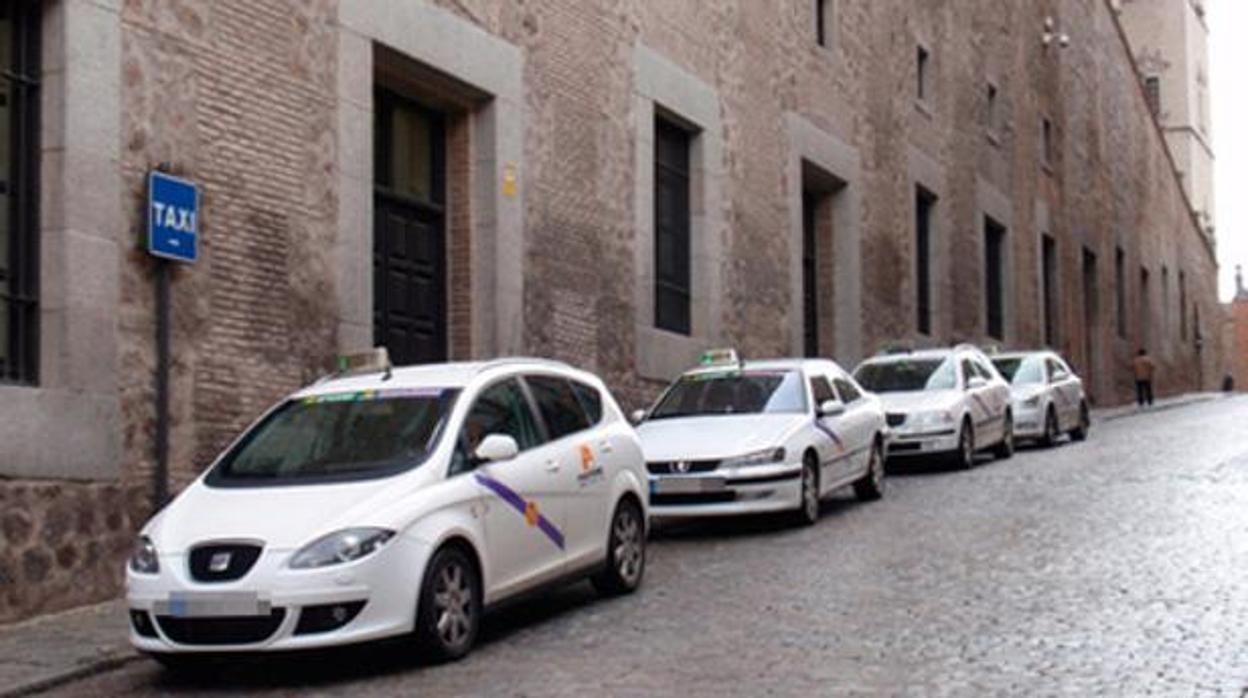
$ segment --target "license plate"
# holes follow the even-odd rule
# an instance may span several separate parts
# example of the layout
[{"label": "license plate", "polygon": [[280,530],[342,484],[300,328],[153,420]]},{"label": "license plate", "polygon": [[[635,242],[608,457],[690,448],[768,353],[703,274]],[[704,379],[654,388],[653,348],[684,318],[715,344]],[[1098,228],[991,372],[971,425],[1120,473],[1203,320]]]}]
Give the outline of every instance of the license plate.
[{"label": "license plate", "polygon": [[664,478],[653,481],[653,491],[657,494],[693,494],[722,492],[725,488],[725,482],[723,478]]},{"label": "license plate", "polygon": [[157,601],[154,605],[155,615],[164,615],[182,618],[266,616],[272,611],[269,600],[261,599],[256,592],[220,592],[218,593],[171,593],[167,601]]}]

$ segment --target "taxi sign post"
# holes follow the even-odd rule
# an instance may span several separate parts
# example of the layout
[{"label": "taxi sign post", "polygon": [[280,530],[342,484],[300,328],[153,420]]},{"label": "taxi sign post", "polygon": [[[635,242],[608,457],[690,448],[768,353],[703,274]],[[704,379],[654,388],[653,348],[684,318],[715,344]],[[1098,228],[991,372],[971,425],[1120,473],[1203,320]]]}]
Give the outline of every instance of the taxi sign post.
[{"label": "taxi sign post", "polygon": [[198,215],[199,193],[196,183],[162,172],[170,167],[163,164],[158,170],[151,171],[148,176],[147,219],[147,251],[154,257],[156,284],[156,336],[157,362],[155,380],[156,419],[155,462],[152,487],[153,505],[157,510],[168,500],[169,397],[171,263],[194,263],[198,256]]}]

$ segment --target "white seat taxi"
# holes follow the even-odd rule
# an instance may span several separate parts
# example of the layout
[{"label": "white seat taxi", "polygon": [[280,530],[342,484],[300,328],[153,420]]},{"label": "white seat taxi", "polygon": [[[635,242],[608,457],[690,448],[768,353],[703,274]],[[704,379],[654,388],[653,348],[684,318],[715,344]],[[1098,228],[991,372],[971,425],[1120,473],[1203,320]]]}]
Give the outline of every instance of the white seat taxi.
[{"label": "white seat taxi", "polygon": [[890,351],[866,360],[855,369],[854,376],[863,387],[879,395],[884,404],[891,433],[888,449],[889,458],[908,456],[937,456],[950,458],[955,466],[968,469],[974,466],[975,453],[990,447],[999,458],[1010,458],[1014,449],[1014,429],[1009,386],[979,349],[968,344],[952,348]]},{"label": "white seat taxi", "polygon": [[1053,446],[1062,434],[1069,434],[1073,440],[1080,441],[1086,439],[1090,426],[1090,414],[1082,381],[1062,358],[1052,351],[1037,351],[1004,353],[991,357],[994,365],[1011,386],[1016,438],[1037,440],[1046,446]]},{"label": "white seat taxi", "polygon": [[730,349],[705,354],[701,366],[684,374],[669,386],[648,412],[636,415],[649,475],[651,514],[656,520],[783,511],[793,511],[801,523],[812,524],[818,519],[822,497],[850,483],[861,500],[878,499],[883,493],[886,428],[880,400],[864,391],[833,361],[816,359],[790,359],[741,362]]},{"label": "white seat taxi", "polygon": [[637,435],[600,379],[554,361],[519,359],[390,369],[382,349],[350,370],[291,395],[262,416],[199,478],[143,527],[126,572],[132,644],[172,667],[185,666],[203,652],[281,650],[329,646],[413,633],[420,650],[435,658],[455,659],[472,648],[484,607],[546,583],[589,575],[599,590],[610,595],[635,590],[643,579],[647,519],[646,476]]}]

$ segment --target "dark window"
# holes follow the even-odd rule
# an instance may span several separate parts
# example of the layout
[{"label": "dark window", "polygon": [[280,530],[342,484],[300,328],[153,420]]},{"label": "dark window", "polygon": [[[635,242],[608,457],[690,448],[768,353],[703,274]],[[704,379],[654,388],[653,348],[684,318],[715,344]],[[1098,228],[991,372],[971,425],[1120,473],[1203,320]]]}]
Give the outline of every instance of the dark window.
[{"label": "dark window", "polygon": [[990,134],[996,134],[998,130],[999,91],[995,84],[990,83],[987,85],[986,106],[986,127]]},{"label": "dark window", "polygon": [[1139,348],[1150,348],[1152,336],[1151,317],[1151,293],[1150,274],[1146,267],[1141,267],[1139,275],[1139,304],[1138,309],[1139,315],[1138,320]]},{"label": "dark window", "polygon": [[691,275],[690,151],[691,134],[678,126],[662,119],[657,119],[655,126],[655,285],[655,327],[686,335],[690,334]]},{"label": "dark window", "polygon": [[816,409],[826,401],[836,399],[835,394],[831,385],[827,378],[823,376],[815,376],[811,378],[811,387],[812,395]]},{"label": "dark window", "polygon": [[574,381],[569,381],[591,424],[596,424],[601,420],[603,411],[601,393],[595,388],[580,382]]},{"label": "dark window", "polygon": [[972,362],[968,359],[962,359],[961,364],[963,379],[963,385],[967,385],[971,379],[978,376],[978,374]]},{"label": "dark window", "polygon": [[22,1],[0,4],[0,118],[0,237],[0,382],[36,382],[38,378],[38,183],[40,40],[42,3]]},{"label": "dark window", "polygon": [[1144,79],[1144,92],[1147,105],[1150,110],[1155,116],[1160,114],[1160,78],[1157,76],[1149,76]]},{"label": "dark window", "polygon": [[1057,329],[1059,325],[1057,297],[1057,261],[1056,244],[1054,238],[1048,235],[1042,235],[1042,296],[1044,316],[1044,342],[1050,346],[1056,346],[1058,340]]},{"label": "dark window", "polygon": [[833,381],[843,403],[848,404],[854,403],[861,398],[861,392],[849,381],[843,378],[837,378]]},{"label": "dark window", "polygon": [[928,74],[930,59],[930,55],[927,49],[922,46],[918,46],[916,57],[916,82],[917,98],[920,100],[927,100],[929,91],[928,78]]},{"label": "dark window", "polygon": [[1180,270],[1178,276],[1179,309],[1180,311],[1180,338],[1186,341],[1188,334],[1188,321],[1187,304],[1186,281],[1185,272]]},{"label": "dark window", "polygon": [[1047,118],[1042,119],[1041,136],[1041,155],[1043,164],[1051,166],[1054,162],[1055,149],[1054,151],[1054,140],[1053,123]]},{"label": "dark window", "polygon": [[921,187],[917,187],[916,192],[915,256],[916,260],[916,300],[917,328],[920,333],[930,335],[932,327],[931,288],[931,224],[936,197]]},{"label": "dark window", "polygon": [[1099,292],[1099,274],[1096,254],[1089,249],[1085,247],[1083,253],[1082,281],[1083,285],[1083,323],[1084,351],[1083,362],[1090,375],[1096,364],[1096,349],[1099,338],[1097,328],[1100,314],[1099,305],[1100,301]]},{"label": "dark window", "polygon": [[494,434],[508,435],[514,439],[521,451],[540,445],[543,440],[529,402],[516,379],[507,379],[488,388],[481,392],[465,420],[451,465],[451,474],[463,472],[472,469],[476,464],[471,455],[485,437]]},{"label": "dark window", "polygon": [[804,356],[815,357],[819,355],[818,338],[819,334],[818,319],[818,257],[816,217],[818,198],[816,194],[805,192],[803,196],[803,235],[802,258],[803,293],[803,330]]},{"label": "dark window", "polygon": [[832,43],[833,33],[833,25],[835,14],[834,0],[815,0],[816,39],[819,46],[830,47]]},{"label": "dark window", "polygon": [[1115,252],[1115,306],[1117,330],[1119,336],[1123,338],[1127,336],[1126,284],[1125,269],[1125,253],[1120,246]]},{"label": "dark window", "polygon": [[551,439],[556,439],[589,428],[590,422],[580,402],[568,381],[562,378],[546,376],[527,376],[525,380],[532,393]]},{"label": "dark window", "polygon": [[984,231],[985,239],[985,291],[987,334],[994,339],[1004,339],[1004,292],[1005,288],[1004,263],[1006,229],[1001,225],[990,218],[986,218]]},{"label": "dark window", "polygon": [[447,355],[446,323],[445,194],[444,174],[444,115],[388,90],[378,89],[375,94],[377,106],[375,128],[373,314],[375,343],[387,348],[396,365],[443,362]]}]

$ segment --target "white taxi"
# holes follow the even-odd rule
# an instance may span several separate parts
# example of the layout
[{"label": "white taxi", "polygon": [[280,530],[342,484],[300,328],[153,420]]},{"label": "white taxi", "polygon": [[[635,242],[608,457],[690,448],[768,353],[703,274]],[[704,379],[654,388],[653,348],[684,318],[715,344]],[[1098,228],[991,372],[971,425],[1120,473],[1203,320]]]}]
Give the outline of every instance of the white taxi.
[{"label": "white taxi", "polygon": [[960,345],[952,348],[892,351],[866,360],[855,369],[854,376],[866,389],[878,394],[883,401],[892,437],[888,445],[888,457],[935,456],[950,458],[955,466],[966,469],[973,468],[975,453],[990,447],[999,458],[1010,458],[1014,450],[1014,426],[1009,385],[980,350],[972,345]]},{"label": "white taxi", "polygon": [[391,369],[381,349],[356,370],[317,383],[276,404],[223,453],[206,472],[144,526],[126,570],[132,645],[175,668],[192,663],[204,652],[286,650],[344,644],[413,633],[418,650],[434,658],[455,659],[470,651],[485,607],[545,583],[588,576],[603,594],[627,593],[639,587],[644,572],[647,517],[646,474],[637,435],[602,382],[593,375],[555,362],[521,359]]},{"label": "white taxi", "polygon": [[790,511],[804,524],[817,522],[822,497],[850,483],[861,500],[878,499],[884,491],[884,446],[887,434],[881,402],[861,389],[854,380],[831,360],[797,359],[740,362],[730,349],[704,355],[703,365],[682,375],[668,387],[649,411],[635,415],[649,474],[650,511],[655,520]]},{"label": "white taxi", "polygon": [[1062,358],[1052,351],[1007,352],[992,357],[993,364],[1011,385],[1016,439],[1036,439],[1046,446],[1053,446],[1062,434],[1069,434],[1073,440],[1080,441],[1086,439],[1090,426],[1090,414],[1082,381]]}]

